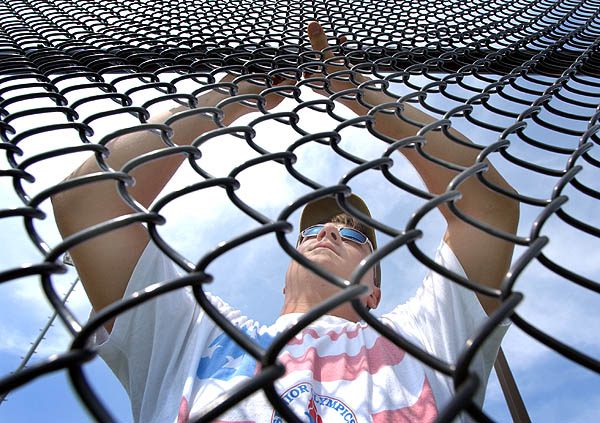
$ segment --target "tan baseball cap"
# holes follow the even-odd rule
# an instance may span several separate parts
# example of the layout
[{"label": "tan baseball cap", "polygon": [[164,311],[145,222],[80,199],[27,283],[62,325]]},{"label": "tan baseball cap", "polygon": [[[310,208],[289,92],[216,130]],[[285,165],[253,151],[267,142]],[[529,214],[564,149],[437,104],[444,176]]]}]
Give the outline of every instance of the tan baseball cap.
[{"label": "tan baseball cap", "polygon": [[[300,232],[309,227],[326,221],[332,217],[341,214],[347,214],[339,206],[335,198],[330,197],[326,197],[307,204],[303,210],[300,219]],[[355,208],[371,218],[371,214],[365,202],[358,195],[352,194],[346,200]],[[370,226],[366,225],[366,235],[372,243],[374,250],[377,246],[375,232]],[[375,268],[375,278],[379,287],[381,278],[381,273],[380,264],[378,263]]]}]

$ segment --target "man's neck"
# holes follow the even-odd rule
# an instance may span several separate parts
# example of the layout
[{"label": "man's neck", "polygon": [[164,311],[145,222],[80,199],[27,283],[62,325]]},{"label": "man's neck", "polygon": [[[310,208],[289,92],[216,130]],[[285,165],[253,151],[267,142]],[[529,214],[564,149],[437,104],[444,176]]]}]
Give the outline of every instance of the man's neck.
[{"label": "man's neck", "polygon": [[[320,303],[297,301],[289,300],[287,296],[280,315],[295,313],[307,313]],[[352,322],[357,322],[361,320],[359,316],[354,309],[348,302],[326,313],[328,315],[345,319]]]}]

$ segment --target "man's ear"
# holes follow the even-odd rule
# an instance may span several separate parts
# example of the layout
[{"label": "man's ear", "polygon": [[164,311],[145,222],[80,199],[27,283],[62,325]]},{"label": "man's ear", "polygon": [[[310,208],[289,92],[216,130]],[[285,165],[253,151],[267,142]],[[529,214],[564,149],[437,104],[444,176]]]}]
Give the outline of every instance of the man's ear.
[{"label": "man's ear", "polygon": [[286,290],[284,285],[282,291],[283,295],[285,295],[286,294]]},{"label": "man's ear", "polygon": [[371,309],[376,309],[378,306],[380,302],[381,298],[381,290],[379,287],[373,286],[370,294],[367,300],[367,306]]}]

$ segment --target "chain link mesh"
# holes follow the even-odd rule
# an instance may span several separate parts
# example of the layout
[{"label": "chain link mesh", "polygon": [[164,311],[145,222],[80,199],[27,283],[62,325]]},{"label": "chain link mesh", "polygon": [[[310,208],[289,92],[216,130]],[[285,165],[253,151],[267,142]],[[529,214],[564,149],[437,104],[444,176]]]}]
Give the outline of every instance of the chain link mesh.
[{"label": "chain link mesh", "polygon": [[[429,230],[418,223],[444,202],[461,220],[521,247],[499,291],[486,292],[501,299],[502,304],[464,350],[458,363],[443,363],[390,330],[355,302],[355,307],[367,323],[410,354],[453,379],[456,390],[453,400],[441,411],[438,421],[450,421],[463,410],[479,422],[491,419],[471,402],[478,380],[467,369],[475,351],[505,317],[532,338],[588,370],[600,372],[598,358],[562,341],[521,316],[517,308],[524,295],[514,287],[526,266],[535,261],[565,281],[583,287],[592,296],[600,293],[600,284],[572,263],[557,260],[545,253],[550,238],[542,230],[548,219],[557,219],[562,227],[598,240],[599,226],[568,207],[568,191],[593,203],[600,198],[598,144],[600,81],[600,1],[343,1],[121,1],[0,1],[0,147],[5,158],[0,176],[11,183],[14,195],[0,210],[0,219],[20,221],[31,243],[44,257],[34,264],[11,262],[0,269],[0,282],[7,283],[31,275],[39,277],[43,291],[72,337],[71,347],[60,355],[0,379],[0,388],[4,393],[55,370],[67,370],[76,394],[98,422],[114,421],[95,393],[80,367],[97,355],[85,345],[89,336],[105,321],[147,300],[185,286],[192,286],[198,302],[217,324],[262,364],[259,374],[198,421],[209,421],[261,388],[281,415],[290,416],[290,411],[274,390],[274,381],[283,374],[276,355],[293,336],[332,307],[355,298],[362,292],[356,285],[311,311],[265,350],[251,343],[209,303],[202,287],[213,279],[205,268],[220,256],[249,241],[275,234],[283,251],[309,267],[311,263],[292,255],[293,247],[284,235],[294,228],[288,218],[306,202],[333,195],[350,214],[356,215],[346,202],[353,180],[366,172],[379,172],[381,181],[401,193],[424,201],[402,228],[373,218],[366,222],[392,239],[371,258],[369,266],[397,249],[407,248],[415,261],[442,272],[415,242]],[[60,259],[67,250],[93,237],[136,222],[144,223],[153,241],[186,272],[186,276],[109,307],[82,325],[55,289],[54,278],[67,270]],[[252,118],[230,130],[211,131],[186,148],[171,143],[173,119],[161,125],[146,123],[154,109],[173,102],[196,109],[196,95],[211,89],[225,89],[216,81],[225,71],[238,77],[227,89],[237,95],[236,82],[249,79],[287,97],[285,111],[266,111],[264,94],[238,100],[257,110]],[[236,236],[194,262],[183,256],[156,229],[167,221],[160,211],[177,199],[213,187],[223,188],[232,204],[260,225]],[[83,231],[63,241],[49,243],[41,235],[37,224],[49,214],[41,207],[52,195],[100,180],[114,180],[120,195],[136,212]],[[537,217],[525,223],[529,229],[510,236],[462,213],[454,205],[457,184],[474,177],[496,191],[538,211]],[[242,185],[237,175],[266,163],[278,163],[305,191],[273,219],[236,193]],[[184,164],[200,181],[164,195],[148,210],[138,205],[128,192],[132,171],[152,159],[182,154],[188,159]],[[470,132],[492,134],[492,142],[471,144],[481,152],[475,165],[460,169],[427,155],[418,145],[428,131],[441,130],[455,143],[448,129],[460,120]],[[426,159],[460,172],[444,194],[433,195],[394,173],[392,153],[399,148],[413,148]],[[106,164],[107,142],[132,131],[153,131],[161,136],[166,146],[161,152],[131,161],[123,169],[112,169]],[[310,143],[328,146],[327,155],[338,155],[353,166],[335,185],[321,184],[295,166],[298,149]],[[219,178],[198,163],[205,147],[231,134],[246,143],[256,154]],[[50,161],[83,152],[94,153],[102,172],[75,180],[36,180],[34,169]],[[526,178],[544,177],[534,193],[516,193],[503,190],[485,179],[485,159],[520,170]],[[306,23],[319,20],[331,40],[334,60],[343,61],[350,71],[306,79],[304,74],[326,71],[324,54],[312,50],[306,36]],[[338,111],[330,84],[336,77],[356,82],[357,74],[371,75],[374,81],[343,94],[372,109],[367,115],[351,119]],[[364,102],[364,90],[383,90],[399,102],[414,104],[439,120],[429,125],[409,120],[398,107],[377,108]],[[396,141],[378,132],[372,124],[378,113],[391,113],[415,126],[416,138]],[[342,141],[347,127],[391,145],[378,157],[362,157],[359,152],[345,150]],[[287,127],[290,142],[276,150],[261,143],[264,122]],[[314,132],[302,117],[305,108],[337,123],[325,132]],[[100,128],[102,119],[115,116],[137,121],[126,129]],[[218,107],[197,112],[224,128],[222,109]],[[272,87],[277,75],[298,81],[293,89]],[[449,274],[453,281],[481,292],[486,291],[475,282]],[[318,86],[330,95],[317,100],[306,93]]]}]

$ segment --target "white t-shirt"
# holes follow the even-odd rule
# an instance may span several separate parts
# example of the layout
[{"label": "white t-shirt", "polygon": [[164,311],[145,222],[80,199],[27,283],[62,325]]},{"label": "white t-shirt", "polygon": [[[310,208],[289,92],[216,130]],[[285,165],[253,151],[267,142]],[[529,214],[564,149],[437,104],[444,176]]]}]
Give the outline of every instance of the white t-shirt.
[{"label": "white t-shirt", "polygon": [[[275,383],[282,400],[305,422],[316,423],[357,422],[368,423],[432,422],[440,409],[452,398],[453,388],[451,379],[431,369],[400,349],[363,322],[354,323],[334,316],[323,316],[298,334],[281,352],[277,359],[286,366],[286,374]],[[124,386],[130,397],[135,422],[186,422],[206,412],[222,394],[252,377],[259,371],[256,361],[224,333],[198,306],[189,287],[161,296],[118,317],[110,337],[105,331],[95,334],[100,354]],[[381,321],[412,342],[445,362],[455,363],[467,340],[487,318],[474,293],[430,271],[414,298],[381,317]],[[178,274],[172,262],[151,242],[138,262],[127,287],[126,297],[155,283],[175,279]],[[265,326],[248,319],[217,297],[208,295],[211,302],[231,322],[263,348],[267,347],[277,334],[294,324],[301,317],[299,313],[280,316],[273,325]],[[284,422],[260,390],[218,418],[217,422]],[[479,375],[483,383],[475,399],[478,405],[482,404],[487,380],[502,338],[507,329],[505,325],[497,329],[474,359],[471,369]],[[465,275],[456,257],[446,244],[442,243],[436,255],[437,262],[458,274]],[[468,421],[465,413],[460,421]]]}]

